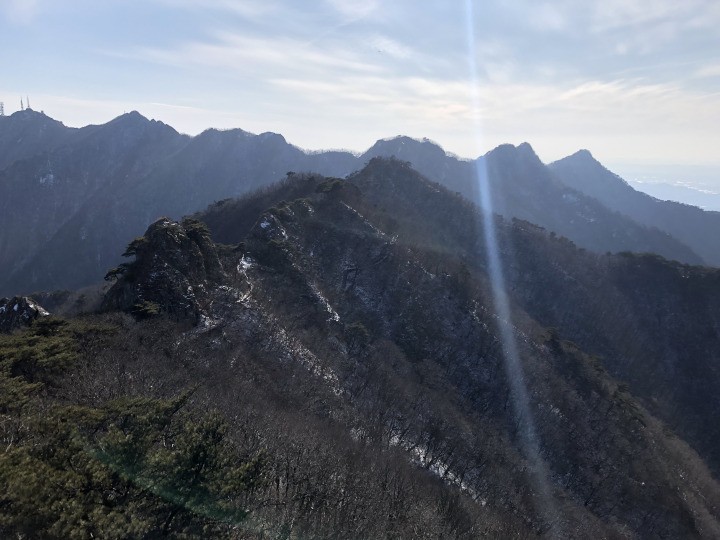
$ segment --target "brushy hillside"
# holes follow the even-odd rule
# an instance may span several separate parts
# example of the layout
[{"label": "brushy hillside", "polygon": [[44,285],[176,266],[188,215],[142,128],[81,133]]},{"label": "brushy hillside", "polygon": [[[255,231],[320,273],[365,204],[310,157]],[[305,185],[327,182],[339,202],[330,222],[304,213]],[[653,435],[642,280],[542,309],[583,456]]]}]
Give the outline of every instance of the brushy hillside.
[{"label": "brushy hillside", "polygon": [[[9,488],[0,496],[0,531],[6,536],[57,538],[200,537],[247,538],[432,538],[525,537],[582,538],[717,537],[720,533],[720,488],[707,465],[717,467],[715,432],[698,433],[699,422],[712,423],[712,405],[702,389],[719,389],[714,369],[717,271],[671,263],[656,257],[593,255],[527,222],[495,219],[512,320],[500,320],[487,271],[485,221],[471,203],[420,176],[402,161],[377,159],[347,180],[298,173],[272,188],[210,207],[206,213],[181,221],[159,220],[127,248],[127,263],[107,273],[113,283],[103,302],[104,312],[66,320],[42,318],[26,329],[0,338],[2,402],[0,481]],[[509,335],[518,354],[520,371],[508,368]],[[670,325],[666,318],[692,311],[692,321]],[[676,423],[680,411],[695,411],[686,424]],[[517,382],[524,384],[527,406],[518,401]],[[670,380],[685,381],[673,392],[666,392]]]}]

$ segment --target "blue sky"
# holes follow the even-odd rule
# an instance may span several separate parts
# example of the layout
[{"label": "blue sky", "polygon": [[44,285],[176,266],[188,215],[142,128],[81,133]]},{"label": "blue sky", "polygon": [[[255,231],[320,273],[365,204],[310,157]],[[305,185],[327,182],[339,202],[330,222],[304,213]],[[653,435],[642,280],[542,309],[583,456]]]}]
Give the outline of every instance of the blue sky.
[{"label": "blue sky", "polygon": [[439,1],[319,0],[312,2],[277,0],[1,0],[0,5],[0,97],[8,113],[18,109],[21,96],[29,95],[32,106],[71,126],[105,122],[130,109],[169,123],[181,132],[195,134],[208,127],[239,127],[253,132],[276,131],[303,149],[344,148],[363,151],[379,138],[401,134],[430,138],[460,156],[474,157],[501,143],[530,142],[545,162],[587,147],[604,163],[720,164],[720,2],[713,0],[577,0]]}]

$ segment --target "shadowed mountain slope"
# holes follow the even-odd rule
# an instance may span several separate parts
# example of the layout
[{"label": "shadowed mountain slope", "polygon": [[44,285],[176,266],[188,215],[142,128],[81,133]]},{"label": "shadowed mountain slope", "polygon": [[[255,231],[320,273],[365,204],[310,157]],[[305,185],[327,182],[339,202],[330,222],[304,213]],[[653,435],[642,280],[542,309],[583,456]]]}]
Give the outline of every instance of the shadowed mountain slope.
[{"label": "shadowed mountain slope", "polygon": [[696,207],[671,201],[662,201],[636,190],[621,178],[605,168],[585,149],[549,165],[550,170],[566,185],[600,201],[605,206],[649,227],[655,227],[671,235],[688,246],[708,263],[720,267],[720,212],[705,211]]},{"label": "shadowed mountain slope", "polygon": [[0,170],[0,292],[6,295],[61,288],[76,288],[98,282],[107,268],[120,262],[117,256],[124,246],[161,215],[177,219],[215,202],[264,187],[292,172],[312,171],[341,178],[363,166],[374,155],[394,156],[410,162],[430,178],[478,203],[478,178],[487,179],[492,197],[492,208],[503,215],[530,220],[596,252],[619,251],[651,252],[692,264],[702,260],[689,248],[664,232],[640,224],[555,180],[528,145],[503,145],[475,161],[462,160],[447,154],[432,142],[401,137],[379,141],[362,156],[340,151],[307,153],[289,144],[281,135],[270,133],[255,135],[238,129],[225,131],[209,130],[195,137],[182,136],[168,126],[131,112],[103,125],[71,130],[39,113],[24,110],[0,121],[0,152],[7,165]]},{"label": "shadowed mountain slope", "polygon": [[[691,442],[716,471],[720,469],[720,431],[706,423],[719,409],[720,370],[717,352],[720,348],[720,270],[673,263],[656,256],[624,254],[603,256],[579,249],[569,240],[523,220],[507,221],[496,219],[508,291],[515,303],[545,327],[556,328],[561,337],[574,341],[586,352],[597,355],[612,375],[629,384],[631,391],[651,410]],[[398,242],[425,251],[427,268],[436,272],[445,267],[462,268],[481,279],[487,274],[486,247],[480,218],[473,204],[424,178],[400,161],[374,160],[360,172],[350,176],[347,182],[362,191],[362,200],[354,206],[368,221]],[[313,176],[291,179],[272,190],[214,206],[197,216],[208,224],[218,242],[231,243],[243,241],[259,208],[313,193]]]},{"label": "shadowed mountain slope", "polygon": [[[39,320],[26,331],[0,339],[0,384],[21,398],[5,408],[1,437],[14,436],[11,451],[0,454],[0,481],[8,487],[0,496],[0,532],[9,536],[109,536],[202,536],[229,538],[457,538],[546,536],[556,538],[716,538],[720,533],[720,487],[707,466],[715,456],[693,428],[713,420],[716,410],[686,399],[686,393],[719,387],[714,373],[718,315],[715,270],[672,263],[655,256],[593,254],[524,220],[485,219],[473,204],[396,160],[376,159],[346,179],[294,173],[280,183],[241,198],[216,204],[194,218],[157,220],[126,249],[127,262],[107,275],[113,282],[100,313],[68,322]],[[487,269],[486,226],[494,225],[510,304],[510,320],[500,319]],[[696,411],[686,426],[670,422],[680,409]],[[662,382],[682,376],[686,380],[670,395]],[[36,470],[52,480],[27,486]],[[693,359],[678,355],[681,347],[692,347]],[[507,360],[511,348],[518,354],[514,369]],[[20,507],[36,519],[23,521]],[[526,402],[512,389],[525,388]],[[684,321],[666,322],[682,312]]]},{"label": "shadowed mountain slope", "polygon": [[428,141],[419,141],[404,137],[377,142],[363,157],[394,156],[409,163],[425,176],[462,195],[481,206],[488,203],[480,197],[480,182],[487,182],[491,210],[509,218],[515,217],[535,223],[570,239],[582,247],[600,253],[626,251],[658,253],[667,258],[697,264],[703,261],[694,251],[667,233],[652,226],[640,224],[610,208],[580,190],[569,187],[555,179],[526,142],[518,146],[502,145],[474,161],[461,160],[444,152],[440,147]]}]

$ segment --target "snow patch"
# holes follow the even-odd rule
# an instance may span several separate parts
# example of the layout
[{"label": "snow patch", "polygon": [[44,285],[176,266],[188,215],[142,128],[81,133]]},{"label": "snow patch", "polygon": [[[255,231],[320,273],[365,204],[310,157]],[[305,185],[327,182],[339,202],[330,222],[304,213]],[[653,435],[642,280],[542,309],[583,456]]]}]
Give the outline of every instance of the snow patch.
[{"label": "snow patch", "polygon": [[243,254],[237,266],[237,268],[238,272],[242,272],[252,267],[253,263],[252,259],[248,257],[247,259]]},{"label": "snow patch", "polygon": [[52,186],[55,182],[55,178],[53,173],[49,173],[45,175],[44,175],[39,179],[39,183],[42,185],[46,184]]},{"label": "snow patch", "polygon": [[480,493],[454,473],[449,465],[436,457],[433,457],[428,447],[422,444],[414,444],[394,432],[391,437],[389,442],[391,446],[396,446],[401,448],[410,453],[411,459],[414,463],[428,470],[448,483],[456,486],[470,495],[474,500],[479,501],[484,506],[487,502],[480,497]]},{"label": "snow patch", "polygon": [[329,314],[330,316],[328,320],[339,322],[340,318],[337,312],[334,310],[329,302],[314,284],[309,284],[313,292]]}]

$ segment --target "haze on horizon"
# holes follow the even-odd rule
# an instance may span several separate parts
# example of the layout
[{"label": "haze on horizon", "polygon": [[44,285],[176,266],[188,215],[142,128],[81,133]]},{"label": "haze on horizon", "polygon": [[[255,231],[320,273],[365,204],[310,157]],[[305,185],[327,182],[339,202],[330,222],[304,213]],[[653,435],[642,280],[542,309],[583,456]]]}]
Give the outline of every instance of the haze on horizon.
[{"label": "haze on horizon", "polygon": [[[719,166],[720,120],[720,4],[709,0],[670,1],[610,0],[581,4],[567,0],[544,2],[521,0],[475,4],[475,50],[468,51],[467,3],[326,0],[301,7],[288,0],[121,0],[59,2],[48,0],[10,0],[0,4],[0,45],[5,61],[0,90],[7,115],[20,108],[20,98],[30,97],[33,107],[71,126],[101,123],[132,109],[193,135],[209,127],[280,132],[299,147],[311,149],[342,148],[365,150],[377,139],[400,134],[435,140],[450,152],[473,158],[500,144],[528,141],[546,163],[587,147],[604,164]],[[479,108],[473,108],[469,53],[475,56],[479,70]]]}]

